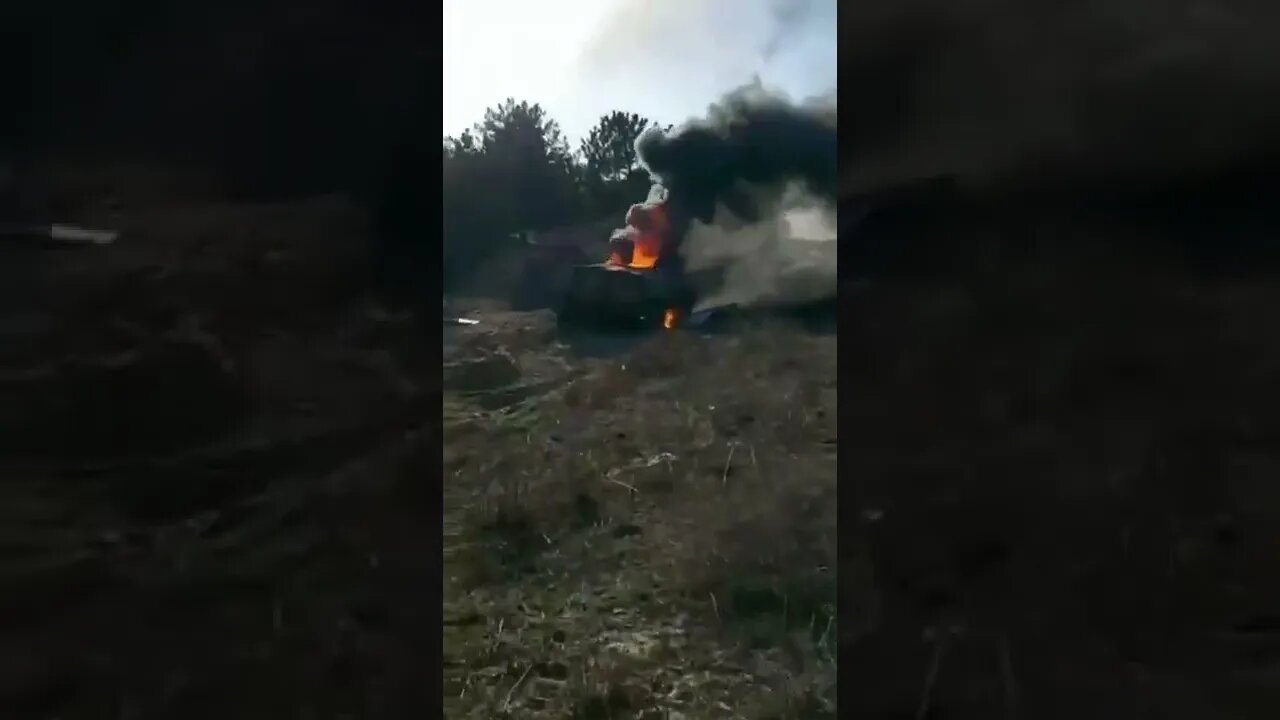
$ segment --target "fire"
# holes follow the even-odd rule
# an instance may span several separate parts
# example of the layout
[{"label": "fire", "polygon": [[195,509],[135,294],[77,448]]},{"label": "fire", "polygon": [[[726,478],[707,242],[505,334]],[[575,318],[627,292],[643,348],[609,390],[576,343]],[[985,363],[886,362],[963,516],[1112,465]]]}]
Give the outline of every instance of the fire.
[{"label": "fire", "polygon": [[610,253],[606,263],[610,265],[638,269],[651,269],[656,266],[660,256],[661,244],[661,238],[648,233],[632,232],[628,234],[630,241],[630,259],[628,260],[623,252],[615,250]]},{"label": "fire", "polygon": [[652,269],[656,266],[660,258],[666,234],[669,230],[665,207],[660,203],[646,203],[631,206],[626,215],[626,227],[617,234],[629,247],[630,260],[620,249],[613,249],[606,262],[610,265],[639,269]]},{"label": "fire", "polygon": [[677,312],[674,308],[669,308],[664,312],[663,323],[664,328],[669,330],[675,327],[678,319]]},{"label": "fire", "polygon": [[636,237],[631,260],[629,266],[633,268],[646,269],[655,267],[659,257],[661,241],[648,234],[641,234]]}]

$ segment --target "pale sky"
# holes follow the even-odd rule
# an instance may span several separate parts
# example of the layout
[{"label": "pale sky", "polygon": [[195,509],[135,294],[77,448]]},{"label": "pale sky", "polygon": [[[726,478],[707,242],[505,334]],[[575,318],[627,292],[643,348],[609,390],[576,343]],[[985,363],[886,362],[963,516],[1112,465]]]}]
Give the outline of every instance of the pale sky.
[{"label": "pale sky", "polygon": [[485,109],[509,97],[541,103],[563,128],[573,146],[603,114],[614,109],[635,112],[662,123],[677,124],[699,115],[724,92],[760,78],[766,86],[782,90],[797,100],[834,91],[836,81],[836,0],[476,0],[443,0],[443,122],[445,134],[457,134],[482,118]]}]

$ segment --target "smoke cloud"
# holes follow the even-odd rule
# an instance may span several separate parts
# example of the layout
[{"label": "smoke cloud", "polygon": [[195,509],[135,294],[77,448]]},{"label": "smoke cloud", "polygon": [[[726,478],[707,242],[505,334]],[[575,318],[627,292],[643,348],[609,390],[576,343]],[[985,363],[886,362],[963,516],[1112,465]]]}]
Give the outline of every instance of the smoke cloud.
[{"label": "smoke cloud", "polygon": [[836,105],[833,97],[820,98],[800,104],[792,104],[783,95],[768,91],[758,81],[729,93],[719,102],[712,105],[704,119],[689,122],[669,133],[652,128],[637,140],[637,152],[641,163],[658,183],[669,189],[671,209],[683,218],[711,222],[718,205],[724,205],[737,216],[751,222],[760,221],[761,201],[772,188],[779,197],[788,184],[799,181],[807,191],[834,204],[838,178]]},{"label": "smoke cloud", "polygon": [[834,208],[794,183],[770,204],[759,220],[749,223],[721,205],[710,223],[695,220],[691,223],[681,247],[686,269],[699,291],[695,310],[728,305],[747,307],[789,306],[821,301],[835,296],[837,291],[837,269],[836,216]]},{"label": "smoke cloud", "polygon": [[667,192],[666,202],[679,255],[694,277],[719,276],[714,285],[701,287],[701,305],[803,302],[834,294],[836,269],[834,220],[838,185],[837,114],[834,94],[796,104],[756,82],[733,91],[709,108],[705,118],[689,122],[668,133],[653,129],[639,137],[636,147],[641,163]]}]

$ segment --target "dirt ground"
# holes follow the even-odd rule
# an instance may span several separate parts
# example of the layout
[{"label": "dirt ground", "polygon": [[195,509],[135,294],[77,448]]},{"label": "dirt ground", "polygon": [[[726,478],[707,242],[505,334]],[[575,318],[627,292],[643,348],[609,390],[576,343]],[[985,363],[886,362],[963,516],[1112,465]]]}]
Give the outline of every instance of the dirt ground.
[{"label": "dirt ground", "polygon": [[445,350],[445,699],[447,716],[485,718],[835,718],[836,343],[834,334],[812,334],[790,321],[763,321],[719,336],[680,331],[629,339],[557,337],[550,313],[520,313],[457,302],[451,308],[481,322],[448,332]]}]

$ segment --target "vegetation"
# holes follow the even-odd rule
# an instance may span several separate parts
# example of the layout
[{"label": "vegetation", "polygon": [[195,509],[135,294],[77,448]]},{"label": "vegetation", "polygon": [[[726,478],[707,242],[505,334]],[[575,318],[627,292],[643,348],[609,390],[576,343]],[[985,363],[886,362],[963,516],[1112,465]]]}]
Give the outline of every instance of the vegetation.
[{"label": "vegetation", "polygon": [[[836,601],[835,339],[781,321],[715,337],[678,333],[638,339],[605,358],[557,335],[549,312],[513,312],[499,300],[471,297],[449,296],[450,311],[479,319],[479,325],[447,330],[444,347],[444,708],[450,718],[502,718],[823,720],[835,716]],[[449,274],[457,278],[491,255],[506,258],[501,242],[519,231],[589,227],[645,197],[651,181],[636,154],[636,140],[656,123],[635,113],[606,113],[573,150],[558,125],[540,105],[507,99],[466,132],[443,139],[444,249]]]},{"label": "vegetation", "polygon": [[821,720],[834,717],[836,686],[836,365],[835,336],[810,334],[787,322],[761,322],[726,335],[666,334],[635,341],[622,358],[589,357],[555,341],[549,313],[506,312],[478,302],[467,311],[484,322],[448,335],[444,351],[444,704],[447,717],[582,719],[737,718],[756,720]]},{"label": "vegetation", "polygon": [[540,104],[508,99],[485,112],[483,119],[470,129],[443,139],[443,230],[446,277],[462,276],[514,234],[553,228],[623,212],[628,204],[643,198],[650,181],[647,172],[641,168],[634,148],[637,137],[656,123],[637,114],[614,111],[603,116],[574,151],[557,123]]}]

